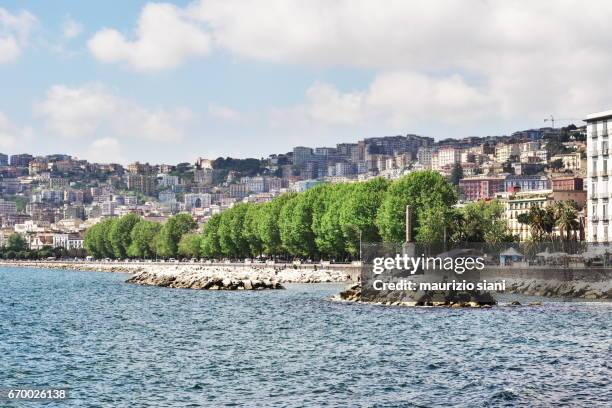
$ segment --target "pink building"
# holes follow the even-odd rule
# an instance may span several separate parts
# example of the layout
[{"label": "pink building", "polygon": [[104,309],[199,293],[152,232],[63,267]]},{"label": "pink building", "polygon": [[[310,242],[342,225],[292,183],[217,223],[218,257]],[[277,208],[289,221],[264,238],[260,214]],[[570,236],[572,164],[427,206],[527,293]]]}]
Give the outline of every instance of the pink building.
[{"label": "pink building", "polygon": [[494,197],[496,193],[504,191],[504,177],[472,177],[459,180],[459,187],[462,197],[467,201],[477,201],[483,199],[490,199]]}]

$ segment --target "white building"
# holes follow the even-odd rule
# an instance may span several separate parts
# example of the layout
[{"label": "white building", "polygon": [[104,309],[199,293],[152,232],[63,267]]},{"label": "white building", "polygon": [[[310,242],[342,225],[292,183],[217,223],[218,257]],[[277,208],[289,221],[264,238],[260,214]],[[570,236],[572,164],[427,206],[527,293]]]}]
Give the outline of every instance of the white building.
[{"label": "white building", "polygon": [[417,152],[417,159],[418,163],[426,169],[431,168],[432,162],[432,149],[430,148],[424,147],[420,147]]},{"label": "white building", "polygon": [[575,153],[559,154],[551,157],[551,161],[561,160],[563,165],[564,169],[568,170],[577,171],[581,170],[582,162],[581,154],[578,152],[573,152]]},{"label": "white building", "polygon": [[160,174],[158,175],[159,185],[163,186],[167,186],[170,187],[179,185],[179,181],[180,181],[178,176],[176,176],[165,174]]},{"label": "white building", "polygon": [[79,249],[83,248],[83,244],[84,240],[77,235],[69,234],[57,234],[57,233],[53,235],[53,248],[62,247],[69,250],[72,249]]},{"label": "white building", "polygon": [[503,163],[509,160],[513,156],[520,156],[520,144],[508,144],[500,143],[496,146],[495,150],[496,162]]},{"label": "white building", "polygon": [[453,147],[442,147],[437,151],[438,157],[437,168],[442,168],[446,166],[453,165],[460,162],[461,158],[461,150],[457,149]]},{"label": "white building", "polygon": [[609,149],[608,120],[612,120],[612,110],[586,115],[587,127],[587,242],[610,242],[612,239],[609,228],[610,209],[612,194],[612,189],[610,185],[610,176]]},{"label": "white building", "polygon": [[207,193],[202,193],[198,194],[194,193],[184,194],[184,199],[185,209],[188,211],[194,208],[207,208],[211,206],[212,200],[211,194]]}]

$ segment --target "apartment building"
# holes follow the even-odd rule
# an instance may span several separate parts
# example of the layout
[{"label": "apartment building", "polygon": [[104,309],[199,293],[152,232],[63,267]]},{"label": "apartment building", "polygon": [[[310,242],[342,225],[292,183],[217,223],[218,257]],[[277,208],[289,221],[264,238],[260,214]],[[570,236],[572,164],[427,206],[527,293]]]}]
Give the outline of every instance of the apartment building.
[{"label": "apartment building", "polygon": [[582,170],[582,162],[581,153],[577,152],[573,152],[575,153],[560,154],[552,156],[550,159],[553,162],[559,160],[561,161],[565,170],[578,171]]},{"label": "apartment building", "polygon": [[514,156],[520,157],[520,144],[507,144],[501,143],[496,146],[495,151],[496,161],[500,163],[504,163]]},{"label": "apartment building", "polygon": [[461,161],[461,150],[453,147],[443,147],[438,150],[437,155],[438,156],[437,167],[439,169],[449,166],[451,166]]},{"label": "apartment building", "polygon": [[608,126],[608,121],[612,121],[612,110],[589,114],[585,120],[587,124],[587,196],[588,200],[587,207],[587,241],[592,242],[608,242],[612,240],[611,232],[609,228],[610,208],[612,195],[610,185],[609,141]]},{"label": "apartment building", "polygon": [[484,199],[490,199],[494,197],[496,193],[504,191],[505,177],[484,177],[474,177],[464,178],[459,181],[459,189],[463,199],[469,201],[476,201]]}]

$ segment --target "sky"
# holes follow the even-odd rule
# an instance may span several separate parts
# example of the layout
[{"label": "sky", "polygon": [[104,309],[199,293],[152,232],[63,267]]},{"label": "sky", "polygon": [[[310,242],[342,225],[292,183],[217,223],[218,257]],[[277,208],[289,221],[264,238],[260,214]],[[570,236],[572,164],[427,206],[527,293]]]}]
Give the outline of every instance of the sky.
[{"label": "sky", "polygon": [[579,121],[589,113],[612,109],[612,31],[610,25],[612,2],[483,0],[410,1],[340,0],[200,0],[169,2],[125,1],[0,1],[0,152],[10,154],[29,152],[36,155],[65,153],[92,161],[126,163],[137,160],[158,163],[192,162],[199,157],[259,157],[290,151],[294,145],[329,146],[370,137],[414,133],[437,138],[498,135],[551,124],[543,119],[554,114],[557,126]]}]

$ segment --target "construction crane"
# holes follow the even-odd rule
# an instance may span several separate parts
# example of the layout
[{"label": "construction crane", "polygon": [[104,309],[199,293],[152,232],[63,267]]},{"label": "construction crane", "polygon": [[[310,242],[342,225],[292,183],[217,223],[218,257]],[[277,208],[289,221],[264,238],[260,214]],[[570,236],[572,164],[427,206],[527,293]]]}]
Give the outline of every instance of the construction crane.
[{"label": "construction crane", "polygon": [[572,118],[560,118],[555,119],[553,115],[550,115],[550,117],[544,119],[544,122],[546,122],[550,121],[553,129],[555,128],[555,121],[566,121],[571,122],[575,121],[579,121],[582,119]]}]

